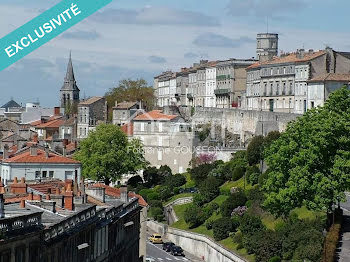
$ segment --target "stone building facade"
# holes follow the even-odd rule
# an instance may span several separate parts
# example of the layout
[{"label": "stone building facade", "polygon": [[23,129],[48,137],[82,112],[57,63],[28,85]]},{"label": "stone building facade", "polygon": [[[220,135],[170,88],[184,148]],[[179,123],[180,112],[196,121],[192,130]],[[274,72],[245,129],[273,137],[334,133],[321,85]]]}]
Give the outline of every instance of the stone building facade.
[{"label": "stone building facade", "polygon": [[350,53],[339,52],[335,51],[330,48],[323,50],[316,51],[310,50],[307,52],[301,48],[297,52],[289,54],[284,54],[267,61],[257,63],[248,67],[247,72],[246,109],[290,113],[302,114],[308,109],[307,104],[307,81],[315,77],[329,73],[346,74],[350,72]]},{"label": "stone building facade", "polygon": [[97,125],[102,123],[106,123],[107,117],[107,106],[106,101],[104,97],[92,97],[88,99],[79,103],[78,106],[78,113],[77,136],[78,139],[82,139],[87,138],[89,132],[95,130]]}]

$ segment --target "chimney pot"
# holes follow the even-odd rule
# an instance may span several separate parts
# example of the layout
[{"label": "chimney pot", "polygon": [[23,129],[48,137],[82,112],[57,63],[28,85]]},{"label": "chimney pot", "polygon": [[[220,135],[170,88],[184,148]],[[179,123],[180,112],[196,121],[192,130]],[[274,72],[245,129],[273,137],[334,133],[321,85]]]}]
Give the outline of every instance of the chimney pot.
[{"label": "chimney pot", "polygon": [[28,200],[33,200],[33,192],[30,192],[28,195]]},{"label": "chimney pot", "polygon": [[14,177],[13,183],[16,184],[18,183],[18,181],[17,177]]},{"label": "chimney pot", "polygon": [[23,177],[21,177],[21,184],[25,184],[25,178]]},{"label": "chimney pot", "polygon": [[36,144],[33,144],[30,148],[30,155],[33,156],[37,156],[38,154],[38,149]]},{"label": "chimney pot", "polygon": [[55,107],[54,110],[54,115],[56,116],[60,116],[60,107]]},{"label": "chimney pot", "polygon": [[20,202],[20,208],[25,208],[25,201],[23,198]]}]

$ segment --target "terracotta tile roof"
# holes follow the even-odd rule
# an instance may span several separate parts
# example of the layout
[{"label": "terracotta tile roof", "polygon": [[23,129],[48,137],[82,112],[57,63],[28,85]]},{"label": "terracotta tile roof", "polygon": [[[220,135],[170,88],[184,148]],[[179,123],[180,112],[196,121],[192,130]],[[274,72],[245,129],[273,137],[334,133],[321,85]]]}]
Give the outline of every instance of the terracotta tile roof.
[{"label": "terracotta tile roof", "polygon": [[291,63],[306,62],[316,58],[325,54],[325,52],[324,50],[320,50],[312,53],[305,53],[305,54],[303,58],[298,58],[297,53],[292,53],[288,55],[284,56],[274,57],[272,60],[264,62],[258,62],[249,66],[246,68],[247,70],[259,67],[259,66],[268,65],[280,64],[287,63]]},{"label": "terracotta tile roof", "polygon": [[51,193],[51,194],[55,194],[57,188],[60,189],[65,186],[65,182],[61,181],[48,181],[50,182],[46,182],[34,184],[28,184],[28,187],[40,192],[40,193],[45,194],[47,194],[49,191],[50,189]]},{"label": "terracotta tile roof", "polygon": [[64,117],[59,115],[55,115],[50,117],[45,121],[44,121],[41,119],[31,122],[27,125],[31,126],[35,126],[46,123],[50,121],[51,121],[63,118]]},{"label": "terracotta tile roof", "polygon": [[133,132],[134,128],[133,123],[128,123],[130,124],[126,124],[122,126],[121,127],[121,131],[125,133],[128,136],[132,136],[133,134]]},{"label": "terracotta tile roof", "polygon": [[154,111],[147,112],[134,118],[134,120],[170,120],[174,119],[178,117],[177,115],[169,115],[163,114],[161,110],[152,110]]},{"label": "terracotta tile roof", "polygon": [[67,152],[71,152],[77,149],[76,144],[74,142],[70,142],[72,143],[69,143],[66,147]]},{"label": "terracotta tile roof", "polygon": [[[95,187],[105,188],[105,193],[110,196],[117,197],[115,198],[120,198],[121,194],[120,190],[121,189],[112,187],[102,184],[94,184],[94,188]],[[129,192],[128,195],[130,197],[137,197],[139,205],[144,207],[148,206],[147,202],[144,200],[142,196],[137,194],[133,192]]]},{"label": "terracotta tile roof", "polygon": [[34,127],[38,129],[49,128],[59,128],[64,122],[64,120],[62,119],[54,119],[56,120],[52,120],[45,123],[40,124],[36,126]]},{"label": "terracotta tile roof", "polygon": [[78,106],[80,106],[89,105],[94,103],[104,98],[102,97],[92,97],[88,99],[79,103]]},{"label": "terracotta tile roof", "polygon": [[350,82],[350,74],[342,74],[332,73],[328,73],[323,75],[317,76],[308,81],[309,82],[318,82],[331,81],[346,82]]},{"label": "terracotta tile roof", "polygon": [[3,160],[4,163],[39,163],[46,164],[44,163],[55,164],[80,164],[80,162],[78,161],[49,152],[49,156],[50,157],[46,158],[45,151],[40,149],[37,149],[37,156],[34,156],[30,155],[30,150],[24,152],[10,158]]},{"label": "terracotta tile roof", "polygon": [[72,117],[64,121],[61,125],[62,126],[71,126],[75,124],[75,120],[74,117]]},{"label": "terracotta tile roof", "polygon": [[114,106],[113,109],[128,109],[132,107],[136,104],[138,103],[134,101],[135,102],[129,102],[123,101],[125,102],[118,103],[117,106]]}]

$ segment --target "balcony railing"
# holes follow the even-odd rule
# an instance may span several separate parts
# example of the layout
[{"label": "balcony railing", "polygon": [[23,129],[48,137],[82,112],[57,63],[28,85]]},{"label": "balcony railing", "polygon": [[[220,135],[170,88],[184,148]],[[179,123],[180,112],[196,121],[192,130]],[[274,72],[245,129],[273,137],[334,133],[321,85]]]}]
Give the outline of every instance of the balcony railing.
[{"label": "balcony railing", "polygon": [[230,92],[230,90],[228,89],[216,89],[215,91],[214,89],[214,94],[217,95],[223,95],[221,96],[226,95],[228,96]]},{"label": "balcony railing", "polygon": [[0,232],[5,233],[26,228],[41,226],[41,218],[42,212],[38,212],[30,214],[2,219],[0,222]]}]

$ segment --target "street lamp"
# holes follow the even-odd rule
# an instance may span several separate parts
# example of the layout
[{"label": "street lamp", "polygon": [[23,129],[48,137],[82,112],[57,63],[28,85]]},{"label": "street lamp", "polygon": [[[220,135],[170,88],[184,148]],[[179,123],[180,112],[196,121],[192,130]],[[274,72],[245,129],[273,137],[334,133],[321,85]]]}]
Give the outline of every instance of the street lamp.
[{"label": "street lamp", "polygon": [[326,249],[327,247],[326,242],[327,230],[325,229],[324,228],[322,233],[324,238],[324,262],[326,262],[327,257],[326,253],[327,255],[327,251]]}]

